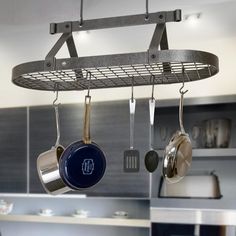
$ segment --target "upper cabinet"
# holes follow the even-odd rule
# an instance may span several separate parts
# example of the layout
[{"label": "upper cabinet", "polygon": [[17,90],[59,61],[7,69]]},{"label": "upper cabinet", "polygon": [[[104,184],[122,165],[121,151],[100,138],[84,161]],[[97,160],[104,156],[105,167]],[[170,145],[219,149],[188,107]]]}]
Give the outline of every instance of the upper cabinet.
[{"label": "upper cabinet", "polygon": [[[185,130],[189,135],[194,149],[193,156],[199,156],[200,154],[210,156],[214,155],[219,156],[218,153],[223,151],[219,151],[226,148],[236,148],[236,96],[228,96],[223,99],[220,97],[216,97],[212,99],[199,100],[195,99],[186,99],[183,118]],[[175,101],[175,105],[170,103],[169,105],[156,107],[155,118],[155,149],[164,149],[174,132],[179,129],[178,105]],[[202,149],[206,149],[205,154]],[[214,150],[214,153],[213,153],[209,150]]]},{"label": "upper cabinet", "polygon": [[8,109],[0,109],[0,166],[0,192],[16,193],[27,192],[27,108],[10,108]]}]

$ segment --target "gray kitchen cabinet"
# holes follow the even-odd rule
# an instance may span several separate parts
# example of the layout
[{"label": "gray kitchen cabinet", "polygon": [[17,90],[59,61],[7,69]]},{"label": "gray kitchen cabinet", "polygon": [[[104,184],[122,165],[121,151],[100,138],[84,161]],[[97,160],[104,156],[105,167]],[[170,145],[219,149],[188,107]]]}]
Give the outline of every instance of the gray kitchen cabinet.
[{"label": "gray kitchen cabinet", "polygon": [[[227,149],[236,147],[236,132],[235,134],[236,126],[236,101],[229,103],[223,101],[219,102],[216,101],[212,104],[189,104],[187,101],[184,107],[184,123],[185,131],[189,134],[192,144],[194,150],[196,150],[196,155],[198,149],[206,149],[206,153],[209,153],[209,150],[214,149],[215,156],[218,156],[217,151],[221,152],[223,148],[206,148],[204,147],[203,138],[204,129],[203,122],[210,119],[220,119],[225,118],[231,120],[230,140]],[[155,149],[164,149],[165,147],[176,130],[179,130],[178,111],[178,105],[174,106],[156,107],[155,116]]]},{"label": "gray kitchen cabinet", "polygon": [[21,193],[26,192],[27,188],[27,108],[8,108],[6,109],[0,109],[0,166],[0,192],[15,193]]},{"label": "gray kitchen cabinet", "polygon": [[[143,160],[145,153],[148,149],[148,135],[149,129],[148,122],[149,118],[148,109],[148,101],[141,100],[137,102],[135,122],[135,146],[140,152],[140,171],[137,173],[123,173],[123,151],[129,148],[129,106],[128,101],[105,102],[95,103],[92,104],[91,119],[91,134],[92,140],[96,142],[102,149],[105,152],[107,164],[106,172],[102,180],[95,186],[84,191],[76,191],[72,193],[86,194],[90,196],[105,196],[128,197],[148,197],[149,183],[149,174],[144,170]],[[49,149],[55,143],[56,135],[54,111],[52,106],[30,107],[30,192],[35,193],[40,193],[44,191],[37,175],[36,164],[37,155]],[[65,147],[74,141],[81,140],[83,128],[83,116],[84,114],[83,105],[69,104],[71,105],[61,105],[59,109],[61,130],[61,144]]]}]

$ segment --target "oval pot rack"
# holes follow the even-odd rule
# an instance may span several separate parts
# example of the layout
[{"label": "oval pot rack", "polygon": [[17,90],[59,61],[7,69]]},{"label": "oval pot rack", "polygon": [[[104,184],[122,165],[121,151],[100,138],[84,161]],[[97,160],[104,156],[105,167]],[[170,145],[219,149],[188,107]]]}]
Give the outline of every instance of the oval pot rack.
[{"label": "oval pot rack", "polygon": [[[165,84],[194,81],[202,79],[208,78],[218,73],[219,69],[218,56],[207,52],[192,50],[170,50],[168,46],[166,23],[171,22],[177,22],[181,21],[181,9],[173,11],[167,11],[151,13],[148,16],[144,14],[116,17],[79,21],[56,23],[50,23],[50,34],[62,34],[56,43],[49,52],[44,60],[25,63],[15,66],[12,72],[12,82],[19,86],[30,89],[54,91],[56,86],[58,91],[83,90],[88,88],[88,81],[85,73],[90,72],[92,76],[90,86],[91,89],[101,88],[124,87],[132,85],[132,79],[134,86],[152,84],[149,77],[154,76],[154,84]],[[120,54],[85,57],[78,56],[72,33],[76,31],[96,30],[100,29],[143,25],[156,24],[153,36],[148,50],[144,52]],[[60,50],[64,43],[66,43],[71,58],[56,59],[56,54]]]}]

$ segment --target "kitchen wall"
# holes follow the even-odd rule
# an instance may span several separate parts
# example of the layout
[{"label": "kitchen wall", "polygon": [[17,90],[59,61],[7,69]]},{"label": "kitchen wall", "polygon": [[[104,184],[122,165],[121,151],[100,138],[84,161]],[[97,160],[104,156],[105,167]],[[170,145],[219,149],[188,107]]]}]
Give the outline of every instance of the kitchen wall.
[{"label": "kitchen wall", "polygon": [[[65,2],[61,1],[32,1],[26,0],[20,1],[12,0],[10,1],[0,1],[0,69],[1,73],[0,100],[0,107],[13,107],[20,106],[50,104],[55,96],[52,92],[38,91],[33,91],[17,87],[11,83],[11,70],[13,66],[24,62],[43,59],[57,39],[59,35],[49,35],[49,23],[67,20],[75,20],[79,18],[79,1],[70,0]],[[201,12],[202,16],[197,24],[193,25],[186,21],[178,23],[168,23],[168,28],[170,48],[183,49],[193,49],[204,50],[217,54],[220,60],[220,72],[213,78],[185,84],[189,91],[186,97],[201,97],[215,95],[236,94],[236,89],[233,69],[236,65],[235,57],[236,45],[236,32],[234,23],[236,16],[234,12],[236,1],[170,1],[156,1],[152,0],[149,5],[150,12],[183,8],[183,16],[189,13]],[[93,31],[82,33],[75,33],[78,51],[80,56],[142,51],[148,49],[154,26],[144,26],[100,31]],[[87,19],[132,14],[144,13],[145,1],[136,1],[132,0],[126,1],[105,0],[99,1],[90,0],[85,2],[84,18]],[[127,99],[130,95],[130,88],[92,90],[93,101]],[[177,98],[179,85],[156,86],[155,95],[160,99]],[[67,103],[84,102],[84,91],[78,92],[66,92],[60,93],[60,102]],[[152,89],[147,86],[134,89],[135,97],[149,97]],[[64,47],[58,57],[68,57]]]}]

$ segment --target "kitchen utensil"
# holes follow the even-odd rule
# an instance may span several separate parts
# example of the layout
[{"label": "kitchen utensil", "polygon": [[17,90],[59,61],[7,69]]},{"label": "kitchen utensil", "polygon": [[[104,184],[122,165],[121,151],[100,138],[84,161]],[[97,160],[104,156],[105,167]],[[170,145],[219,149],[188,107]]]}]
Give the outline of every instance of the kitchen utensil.
[{"label": "kitchen utensil", "polygon": [[229,146],[230,138],[231,124],[231,120],[227,118],[212,118],[214,119],[210,119],[203,121],[203,130],[202,128],[203,133],[202,136],[203,146],[207,148],[226,148]]},{"label": "kitchen utensil", "polygon": [[155,99],[153,95],[154,95],[154,76],[152,76],[153,81],[152,92],[152,96],[149,100],[149,104],[150,122],[150,129],[149,136],[150,150],[146,153],[144,161],[145,161],[145,166],[148,172],[149,171],[151,173],[155,171],[158,166],[159,161],[159,157],[157,152],[153,149],[154,145],[153,143],[154,141],[154,124],[155,106]]},{"label": "kitchen utensil", "polygon": [[53,104],[55,111],[56,123],[57,137],[55,145],[49,150],[45,152],[40,154],[37,159],[37,169],[40,181],[41,181],[42,185],[47,193],[54,195],[66,192],[70,189],[65,185],[65,184],[61,178],[59,171],[59,160],[63,151],[64,151],[64,147],[58,143],[60,143],[60,130],[59,119],[58,104],[55,104],[58,98],[58,90],[56,94],[56,98],[53,103]]},{"label": "kitchen utensil", "polygon": [[13,203],[7,202],[3,199],[1,199],[0,202],[0,215],[6,215],[10,213],[11,213],[11,212],[13,208]]},{"label": "kitchen utensil", "polygon": [[[192,147],[190,139],[188,134],[185,132],[183,124],[183,97],[187,90],[186,91],[182,91],[182,90],[184,86],[184,82],[183,84],[179,91],[181,95],[180,99],[179,110],[179,119],[180,131],[178,130],[172,137],[168,145],[165,150],[165,153],[163,163],[163,175],[165,179],[171,183],[175,183],[181,180],[186,174],[191,164],[192,158]],[[184,70],[183,73],[185,73]]]},{"label": "kitchen utensil", "polygon": [[90,87],[91,73],[88,72],[86,78],[89,74],[89,80],[88,93],[85,97],[85,106],[84,123],[83,140],[75,142],[69,145],[62,154],[62,155],[59,161],[59,166],[60,174],[63,180],[71,189],[76,190],[80,190],[91,187],[99,182],[103,176],[105,172],[106,166],[106,161],[104,153],[101,149],[96,143],[91,141],[90,132],[90,115],[91,105]]},{"label": "kitchen utensil", "polygon": [[[130,149],[124,151],[124,167],[123,165],[124,172],[138,172],[139,170],[140,163],[139,158],[139,151],[134,149],[134,119],[135,113],[136,101],[133,96],[133,82],[132,83],[132,90],[131,98],[129,101],[130,120]],[[132,80],[133,81],[133,77]]]}]

